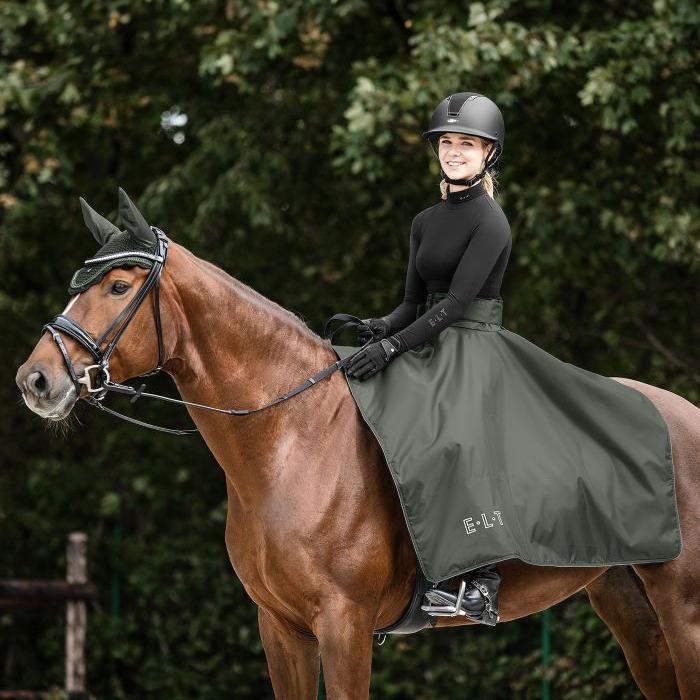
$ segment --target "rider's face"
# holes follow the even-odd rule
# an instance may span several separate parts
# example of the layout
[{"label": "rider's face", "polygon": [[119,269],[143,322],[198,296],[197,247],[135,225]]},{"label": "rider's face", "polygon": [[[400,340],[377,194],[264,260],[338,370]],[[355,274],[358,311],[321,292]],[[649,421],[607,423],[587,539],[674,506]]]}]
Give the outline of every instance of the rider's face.
[{"label": "rider's face", "polygon": [[470,178],[479,173],[488,154],[488,146],[482,145],[482,140],[478,137],[467,134],[462,134],[449,132],[441,135],[438,143],[439,147],[438,151],[439,159],[443,170],[451,179],[465,179]]}]

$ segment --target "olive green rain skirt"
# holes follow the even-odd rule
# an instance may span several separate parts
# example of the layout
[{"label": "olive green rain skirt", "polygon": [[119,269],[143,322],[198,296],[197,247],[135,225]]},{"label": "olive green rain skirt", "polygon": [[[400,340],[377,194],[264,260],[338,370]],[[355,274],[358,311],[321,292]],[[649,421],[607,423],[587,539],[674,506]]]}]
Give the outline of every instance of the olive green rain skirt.
[{"label": "olive green rain skirt", "polygon": [[[538,565],[587,566],[656,562],[677,558],[681,547],[670,439],[666,424],[652,402],[641,393],[614,380],[566,363],[502,326],[502,299],[475,299],[461,319],[424,344],[399,356],[383,371],[364,381],[345,377],[362,416],[378,440],[395,483],[420,566],[429,581],[438,582],[487,564],[511,558]],[[358,348],[333,346],[341,359]],[[432,294],[431,303],[445,296]]]}]

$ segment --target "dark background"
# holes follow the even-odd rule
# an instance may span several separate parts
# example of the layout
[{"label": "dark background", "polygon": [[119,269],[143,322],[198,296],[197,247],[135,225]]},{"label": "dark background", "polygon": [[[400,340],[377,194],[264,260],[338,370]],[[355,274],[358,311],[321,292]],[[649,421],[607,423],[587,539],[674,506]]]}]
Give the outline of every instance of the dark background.
[{"label": "dark background", "polygon": [[[89,534],[89,568],[101,597],[88,616],[88,688],[98,698],[259,698],[271,695],[254,609],[229,565],[224,544],[225,494],[224,477],[200,439],[175,438],[134,428],[79,405],[69,426],[52,430],[22,406],[13,376],[37,340],[42,323],[65,307],[69,276],[96,248],[79,212],[78,195],[115,221],[118,185],[125,188],[148,218],[178,241],[305,319],[318,333],[330,314],[343,311],[364,317],[388,313],[401,300],[411,218],[439,198],[437,164],[419,135],[439,99],[454,91],[485,92],[501,106],[507,124],[497,198],[512,224],[514,247],[504,284],[504,325],[560,358],[601,374],[636,378],[699,402],[698,150],[700,11],[696,3],[658,0],[621,8],[618,2],[468,2],[339,0],[153,1],[30,1],[0,3],[0,311],[2,380],[0,386],[0,578],[61,578],[67,532],[81,529]],[[541,684],[540,615],[507,625],[392,638],[374,652],[373,698],[538,698]],[[551,684],[555,698],[639,698],[616,643],[580,594],[553,609]],[[63,619],[60,609],[0,614],[0,688],[58,688],[63,682]],[[138,405],[139,416],[174,426],[188,422],[180,408]],[[155,391],[170,389],[167,378],[150,382]]]}]

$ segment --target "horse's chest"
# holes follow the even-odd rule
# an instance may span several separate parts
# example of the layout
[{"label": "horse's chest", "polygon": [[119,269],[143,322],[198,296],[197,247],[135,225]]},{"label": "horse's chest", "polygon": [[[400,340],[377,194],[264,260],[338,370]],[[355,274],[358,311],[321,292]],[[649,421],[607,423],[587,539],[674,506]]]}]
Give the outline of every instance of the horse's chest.
[{"label": "horse's chest", "polygon": [[299,550],[298,543],[289,543],[290,534],[280,526],[262,519],[254,512],[234,509],[230,505],[226,531],[226,546],[229,557],[236,574],[253,600],[260,605],[269,606],[285,595],[285,591],[292,592],[299,579],[298,574],[300,563],[296,560]]}]

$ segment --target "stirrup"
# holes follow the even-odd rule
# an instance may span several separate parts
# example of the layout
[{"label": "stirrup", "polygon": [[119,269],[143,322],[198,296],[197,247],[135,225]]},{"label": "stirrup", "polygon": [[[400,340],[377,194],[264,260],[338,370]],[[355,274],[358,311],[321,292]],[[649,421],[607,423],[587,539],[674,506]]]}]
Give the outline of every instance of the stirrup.
[{"label": "stirrup", "polygon": [[[438,617],[442,616],[449,617],[464,616],[471,620],[493,626],[500,620],[497,601],[497,588],[501,577],[497,575],[497,579],[491,582],[495,584],[494,591],[490,591],[485,585],[476,580],[469,582],[473,589],[466,595],[466,581],[462,578],[457,595],[446,591],[434,588],[427,591],[424,596],[430,601],[431,605],[422,605],[421,609],[430,615]],[[473,594],[477,592],[480,594],[477,601]]]}]

